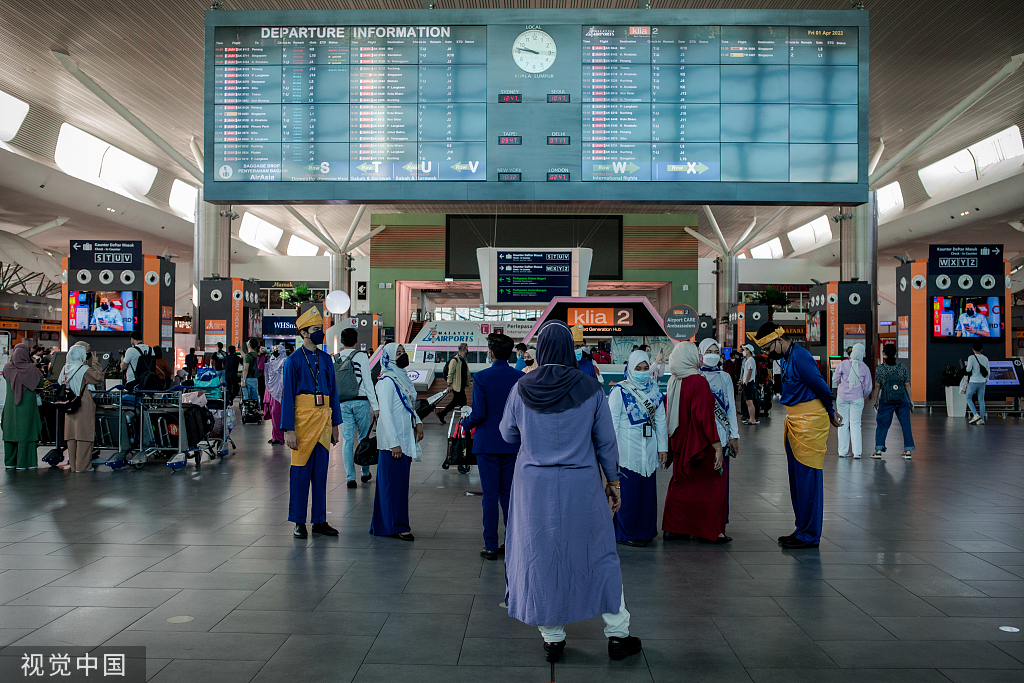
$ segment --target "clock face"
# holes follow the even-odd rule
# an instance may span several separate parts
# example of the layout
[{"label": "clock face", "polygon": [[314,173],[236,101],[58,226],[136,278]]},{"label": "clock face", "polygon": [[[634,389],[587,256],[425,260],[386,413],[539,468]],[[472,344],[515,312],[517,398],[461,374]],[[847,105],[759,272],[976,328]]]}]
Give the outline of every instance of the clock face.
[{"label": "clock face", "polygon": [[513,41],[512,54],[515,64],[522,70],[529,73],[540,73],[545,71],[554,63],[556,56],[556,44],[550,35],[543,31],[535,29],[530,29],[521,34]]}]

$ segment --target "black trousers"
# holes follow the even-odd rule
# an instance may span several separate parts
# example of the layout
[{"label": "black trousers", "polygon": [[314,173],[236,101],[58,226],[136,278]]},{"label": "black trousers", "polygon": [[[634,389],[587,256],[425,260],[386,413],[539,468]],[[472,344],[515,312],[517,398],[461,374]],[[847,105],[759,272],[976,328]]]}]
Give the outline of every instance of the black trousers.
[{"label": "black trousers", "polygon": [[467,404],[465,389],[452,392],[452,398],[448,405],[443,410],[439,416],[443,419],[453,410],[457,407],[466,406]]}]

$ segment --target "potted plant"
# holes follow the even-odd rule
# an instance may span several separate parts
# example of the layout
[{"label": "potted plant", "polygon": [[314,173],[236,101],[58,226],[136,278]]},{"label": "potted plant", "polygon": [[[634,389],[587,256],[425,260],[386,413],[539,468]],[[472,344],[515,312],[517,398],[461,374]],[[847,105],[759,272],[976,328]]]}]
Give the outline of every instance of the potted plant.
[{"label": "potted plant", "polygon": [[785,306],[789,304],[788,296],[777,287],[769,285],[761,292],[756,297],[755,303],[761,305],[766,306],[768,310],[768,322],[774,322],[774,315],[776,308]]},{"label": "potted plant", "polygon": [[300,314],[310,306],[302,306],[303,303],[310,302],[312,297],[308,287],[305,283],[299,283],[292,289],[282,291],[281,296],[282,300],[295,307],[297,314],[302,315]]},{"label": "potted plant", "polygon": [[963,418],[966,414],[966,395],[960,392],[960,385],[964,374],[962,369],[953,365],[946,365],[942,373],[941,380],[944,387],[947,413],[947,417],[958,417]]}]

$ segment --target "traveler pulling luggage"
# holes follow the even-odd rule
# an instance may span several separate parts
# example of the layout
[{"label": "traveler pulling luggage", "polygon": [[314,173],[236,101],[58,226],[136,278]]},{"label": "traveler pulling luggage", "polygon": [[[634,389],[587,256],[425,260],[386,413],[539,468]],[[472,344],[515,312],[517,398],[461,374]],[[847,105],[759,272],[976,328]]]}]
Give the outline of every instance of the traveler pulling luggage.
[{"label": "traveler pulling luggage", "polygon": [[254,399],[243,399],[240,401],[241,411],[241,420],[243,424],[260,424],[263,419],[262,408],[261,401]]},{"label": "traveler pulling luggage", "polygon": [[449,469],[451,465],[456,465],[459,472],[465,474],[469,472],[471,466],[477,464],[476,458],[472,448],[473,433],[475,429],[471,430],[467,433],[463,428],[461,423],[463,419],[471,414],[471,408],[467,406],[456,409],[448,428],[448,447],[445,461],[442,465],[442,469]]}]

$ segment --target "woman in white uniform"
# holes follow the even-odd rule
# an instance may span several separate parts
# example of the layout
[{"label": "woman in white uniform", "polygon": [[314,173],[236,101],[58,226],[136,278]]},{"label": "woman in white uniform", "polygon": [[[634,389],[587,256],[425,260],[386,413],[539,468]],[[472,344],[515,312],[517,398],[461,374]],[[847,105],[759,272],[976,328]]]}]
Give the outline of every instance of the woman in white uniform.
[{"label": "woman in white uniform", "polygon": [[613,387],[609,397],[609,406],[618,443],[622,505],[614,518],[617,543],[643,548],[657,536],[657,498],[656,471],[659,464],[666,461],[668,453],[668,439],[664,397],[652,375],[649,354],[639,350],[631,353],[624,372],[626,379]]},{"label": "woman in white uniform", "polygon": [[737,417],[733,384],[731,377],[719,367],[721,360],[719,344],[713,339],[709,338],[702,341],[699,346],[699,350],[701,361],[701,372],[708,381],[716,400],[715,414],[717,427],[722,445],[727,443],[733,455],[738,454],[739,424]]}]

